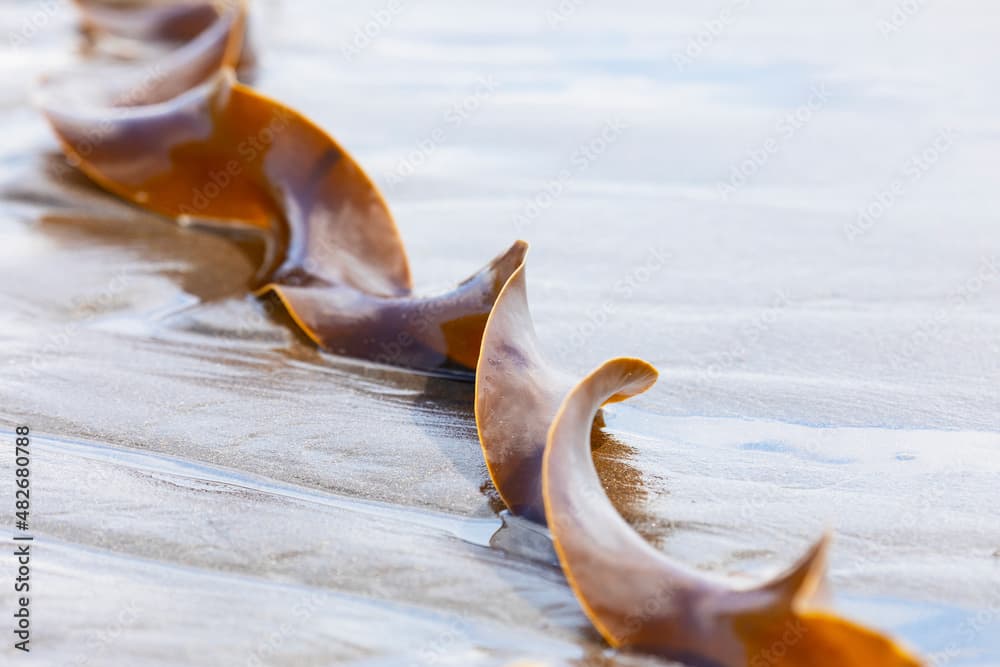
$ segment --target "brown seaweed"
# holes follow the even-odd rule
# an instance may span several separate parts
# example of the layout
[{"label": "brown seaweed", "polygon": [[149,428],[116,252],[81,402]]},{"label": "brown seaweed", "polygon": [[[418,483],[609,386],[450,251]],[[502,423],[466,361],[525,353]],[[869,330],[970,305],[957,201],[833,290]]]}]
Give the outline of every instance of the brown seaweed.
[{"label": "brown seaweed", "polygon": [[511,271],[522,264],[526,244],[518,241],[479,272],[451,291],[435,296],[411,296],[383,297],[344,285],[302,287],[272,283],[263,288],[262,292],[273,291],[286,305],[290,314],[306,334],[322,347],[342,355],[371,359],[383,363],[423,369],[445,368],[474,369],[478,360],[480,343],[493,302]]},{"label": "brown seaweed", "polygon": [[828,539],[820,540],[796,566],[766,584],[740,591],[681,568],[638,535],[610,503],[592,462],[591,439],[598,409],[649,389],[658,374],[642,359],[620,358],[608,361],[580,382],[549,364],[541,353],[528,310],[524,260],[527,245],[520,241],[450,293],[427,297],[413,295],[408,261],[395,223],[381,194],[354,159],[336,141],[302,115],[236,81],[234,68],[248,62],[245,2],[182,2],[166,6],[79,0],[89,35],[107,34],[180,43],[153,71],[112,87],[66,77],[49,79],[39,100],[70,161],[101,186],[136,205],[184,223],[260,232],[271,247],[256,293],[278,297],[299,327],[320,346],[338,353],[416,368],[476,368],[475,413],[482,449],[493,483],[512,512],[548,526],[561,565],[587,616],[611,645],[638,649],[699,665],[722,667],[872,665],[910,667],[920,663],[886,637],[813,607],[823,583]]},{"label": "brown seaweed", "polygon": [[[250,49],[247,39],[248,13],[245,0],[236,0],[218,7],[212,3],[200,4],[213,14],[212,21],[200,18],[197,25],[205,23],[204,28],[189,40],[167,43],[169,50],[157,58],[106,67],[93,63],[88,66],[88,73],[73,71],[46,77],[40,90],[42,101],[57,100],[65,110],[67,104],[82,106],[90,115],[103,114],[103,123],[96,133],[107,134],[114,132],[113,119],[124,108],[153,105],[167,102],[207,81],[224,69],[240,67]],[[132,16],[134,11],[139,15],[138,24],[146,26],[145,30],[156,31],[156,25],[145,25],[164,16],[154,9],[138,9],[129,4],[123,7],[95,0],[79,3],[85,19],[95,14],[104,22],[110,21],[109,16]],[[107,29],[111,31],[126,28],[111,21]],[[88,26],[99,19],[91,18]]]},{"label": "brown seaweed", "polygon": [[[483,337],[476,377],[475,412],[480,442],[489,473],[497,491],[511,512],[545,525],[545,516],[540,473],[547,432],[562,400],[573,384],[572,376],[550,365],[541,353],[528,308],[525,265],[521,265],[511,276],[496,300]],[[627,396],[623,394],[611,398],[608,402],[624,400]]]},{"label": "brown seaweed", "polygon": [[494,486],[513,513],[548,525],[563,570],[587,615],[611,645],[638,649],[694,664],[727,667],[766,665],[794,666],[873,665],[900,667],[920,664],[885,636],[811,607],[824,584],[827,539],[820,540],[794,568],[769,583],[742,592],[685,570],[643,539],[619,514],[602,488],[591,454],[592,429],[600,407],[645,392],[658,379],[656,369],[640,359],[618,358],[607,362],[578,384],[542,356],[528,307],[525,267],[521,266],[513,273],[497,299],[484,333],[476,380],[476,417],[481,445]]},{"label": "brown seaweed", "polygon": [[562,402],[548,432],[542,470],[544,502],[556,551],[568,580],[589,619],[612,646],[633,648],[698,665],[741,667],[767,665],[790,667],[841,667],[845,665],[897,667],[915,667],[921,663],[887,637],[813,606],[824,579],[828,539],[821,540],[788,572],[761,586],[739,590],[682,568],[643,539],[612,507],[594,467],[590,451],[591,425],[600,406],[618,397],[646,390],[656,379],[655,369],[638,359],[615,359],[604,363],[573,387]]},{"label": "brown seaweed", "polygon": [[414,295],[406,253],[394,221],[381,194],[356,161],[333,138],[302,115],[236,81],[231,67],[238,59],[246,12],[241,4],[222,15],[198,36],[213,33],[201,43],[189,42],[160,65],[171,76],[140,82],[137,95],[96,93],[94,81],[67,83],[64,78],[49,80],[38,99],[57,134],[69,159],[102,187],[139,206],[187,224],[255,230],[267,236],[270,247],[257,294],[275,293],[304,332],[322,348],[341,354],[420,369],[474,369],[486,319],[496,295],[524,254],[519,242],[450,293],[431,296]]},{"label": "brown seaweed", "polygon": [[[243,74],[249,74],[256,64],[256,57],[249,38],[246,0],[182,0],[171,2],[151,2],[140,0],[117,1],[101,0],[74,0],[81,14],[81,31],[92,45],[99,44],[107,36],[164,45],[182,46],[206,38],[219,21],[229,16],[237,17],[240,24],[240,44],[238,56],[232,66]],[[191,49],[199,50],[196,43]]]}]

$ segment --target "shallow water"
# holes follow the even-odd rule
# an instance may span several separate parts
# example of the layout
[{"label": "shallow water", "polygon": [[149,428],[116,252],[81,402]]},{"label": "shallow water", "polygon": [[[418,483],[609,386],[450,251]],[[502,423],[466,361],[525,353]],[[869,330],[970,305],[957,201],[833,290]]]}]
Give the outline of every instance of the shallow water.
[{"label": "shallow water", "polygon": [[[659,3],[528,3],[472,8],[444,2],[404,3],[383,22],[385,3],[302,2],[254,4],[262,65],[256,85],[326,126],[377,179],[398,219],[418,284],[431,290],[467,276],[519,236],[532,242],[527,279],[537,330],[552,356],[581,374],[613,354],[639,355],[658,365],[663,377],[650,393],[608,411],[598,453],[603,477],[618,507],[665,552],[706,572],[749,579],[784,567],[827,527],[836,532],[831,574],[837,608],[902,637],[942,665],[1000,665],[1000,233],[995,224],[1000,127],[991,82],[998,9],[984,2],[929,5],[895,25],[895,3],[732,3],[729,20],[706,8],[664,10]],[[78,62],[72,13],[42,1],[0,5],[0,218],[0,429],[5,442],[25,422],[34,430],[35,633],[30,664],[464,664],[502,665],[519,658],[585,665],[666,664],[605,649],[545,553],[504,551],[490,536],[501,523],[476,438],[471,384],[322,355],[243,291],[255,269],[253,248],[163,222],[103,195],[69,170],[27,96],[37,75]],[[12,457],[3,456],[0,479],[12,479]],[[354,39],[373,20],[375,37]]]}]

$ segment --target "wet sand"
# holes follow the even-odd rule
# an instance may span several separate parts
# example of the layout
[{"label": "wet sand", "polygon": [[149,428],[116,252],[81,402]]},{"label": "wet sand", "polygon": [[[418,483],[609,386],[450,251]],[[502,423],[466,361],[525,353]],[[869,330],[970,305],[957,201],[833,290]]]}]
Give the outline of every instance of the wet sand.
[{"label": "wet sand", "polygon": [[[381,3],[255,3],[261,69],[255,85],[328,128],[372,174],[397,217],[419,286],[432,290],[465,277],[519,236],[532,242],[528,273],[531,306],[540,338],[553,359],[580,373],[619,353],[645,357],[663,374],[653,391],[608,411],[597,457],[614,502],[661,550],[707,572],[749,578],[784,567],[827,526],[836,532],[831,576],[838,609],[892,632],[947,665],[1000,665],[1000,237],[994,181],[1000,137],[988,71],[996,57],[989,6],[929,7],[894,28],[892,3],[853,8],[740,5],[717,32],[713,13],[668,13],[656,4],[632,2],[611,10],[589,2],[458,9],[446,2],[403,4],[384,25],[375,19]],[[14,426],[28,423],[36,436],[33,467],[36,598],[31,664],[215,665],[220,664],[505,664],[521,657],[577,665],[666,664],[605,649],[551,562],[490,547],[499,509],[479,451],[472,412],[472,384],[324,355],[245,290],[256,268],[254,247],[164,222],[102,194],[67,167],[27,96],[37,75],[79,62],[72,13],[27,1],[0,7],[0,57],[0,339],[0,432],[12,443]],[[12,479],[12,457],[1,457],[0,479]],[[380,27],[366,42],[355,34],[373,20]],[[43,29],[23,32],[40,15]]]}]

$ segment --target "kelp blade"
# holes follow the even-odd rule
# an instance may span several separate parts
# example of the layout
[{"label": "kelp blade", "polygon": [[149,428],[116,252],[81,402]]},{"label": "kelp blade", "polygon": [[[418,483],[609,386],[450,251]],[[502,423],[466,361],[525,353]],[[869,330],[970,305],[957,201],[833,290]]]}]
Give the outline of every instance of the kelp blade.
[{"label": "kelp blade", "polygon": [[847,664],[880,667],[915,667],[921,663],[884,635],[811,607],[823,577],[827,540],[822,540],[783,577],[749,590],[736,590],[676,564],[643,539],[616,511],[604,491],[590,455],[591,424],[599,407],[613,398],[645,390],[655,379],[655,369],[638,359],[616,359],[603,364],[574,387],[563,402],[549,431],[543,463],[543,494],[553,540],[562,567],[585,613],[611,645],[642,650],[691,664],[724,667],[755,667],[760,664],[784,667],[840,667]]}]

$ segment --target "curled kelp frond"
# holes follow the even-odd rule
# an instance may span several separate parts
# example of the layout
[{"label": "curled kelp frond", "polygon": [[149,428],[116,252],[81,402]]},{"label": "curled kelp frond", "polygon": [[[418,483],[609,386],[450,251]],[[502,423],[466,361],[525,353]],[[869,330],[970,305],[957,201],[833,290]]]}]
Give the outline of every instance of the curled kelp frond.
[{"label": "curled kelp frond", "polygon": [[70,161],[106,189],[143,208],[186,223],[259,231],[269,242],[268,259],[259,276],[258,294],[275,293],[304,332],[323,348],[341,354],[417,368],[475,369],[486,319],[499,290],[523,259],[523,244],[517,244],[450,293],[426,297],[413,294],[407,257],[397,227],[381,194],[356,161],[327,133],[297,112],[237,82],[230,65],[236,55],[241,12],[222,16],[197,38],[224,27],[225,39],[208,40],[164,65],[182,81],[196,81],[209,61],[218,71],[180,94],[169,97],[176,86],[150,81],[138,99],[121,103],[112,95],[96,93],[95,88],[50,80],[38,96],[39,104],[55,130]]},{"label": "curled kelp frond", "polygon": [[883,635],[811,607],[824,578],[828,540],[824,537],[791,571],[759,587],[739,591],[678,566],[646,541],[618,514],[604,491],[592,461],[590,443],[592,423],[600,406],[615,398],[645,390],[656,380],[655,369],[638,359],[615,359],[600,366],[569,391],[550,426],[542,466],[543,496],[550,529],[558,557],[569,582],[588,617],[611,645],[638,649],[697,665],[728,667],[780,666],[787,667],[839,667],[850,665],[873,667],[915,667],[921,663]]},{"label": "curled kelp frond", "polygon": [[160,104],[109,108],[87,103],[67,104],[66,89],[45,89],[40,97],[43,110],[58,135],[70,160],[106,189],[146,209],[183,222],[254,228],[267,234],[272,243],[274,263],[267,271],[275,280],[303,286],[345,284],[380,296],[404,296],[411,288],[408,263],[396,226],[382,197],[362,169],[338,144],[301,114],[237,82],[230,69],[224,69],[202,84]]},{"label": "curled kelp frond", "polygon": [[513,270],[523,263],[526,244],[518,242],[452,291],[435,296],[380,296],[345,285],[300,287],[273,282],[262,289],[262,293],[272,292],[279,297],[302,330],[320,346],[341,355],[370,359],[383,363],[414,368],[433,369],[474,369],[477,363],[482,336],[490,312],[502,285]]},{"label": "curled kelp frond", "polygon": [[[475,398],[475,412],[478,432],[487,468],[497,491],[512,513],[545,524],[545,510],[542,497],[541,464],[548,430],[561,402],[573,383],[569,375],[551,366],[541,354],[528,306],[525,268],[522,264],[510,277],[497,299],[487,324],[477,367]],[[623,394],[609,398],[609,402],[624,400],[627,396]]]},{"label": "curled kelp frond", "polygon": [[[84,72],[72,71],[46,77],[40,90],[40,99],[50,101],[43,106],[52,106],[54,101],[61,109],[72,109],[76,106],[95,107],[105,114],[105,133],[112,132],[107,110],[164,103],[207,81],[224,68],[239,68],[244,64],[250,49],[246,35],[248,14],[245,0],[235,0],[218,6],[205,2],[206,12],[212,13],[211,21],[204,17],[197,21],[205,26],[185,42],[171,42],[168,51],[153,59],[113,65],[90,63]],[[104,13],[115,16],[140,15],[139,24],[149,22],[140,18],[148,12],[154,17],[161,17],[155,10],[142,10],[129,4],[124,7],[108,6]],[[82,4],[88,8],[104,7],[106,3],[91,1]]]},{"label": "curled kelp frond", "polygon": [[249,39],[246,0],[177,0],[169,2],[151,2],[144,0],[75,0],[81,16],[81,30],[93,44],[99,43],[106,36],[167,46],[184,46],[201,39],[229,17],[239,17],[238,27],[241,43],[238,56],[232,64],[242,74],[249,74],[256,63],[256,57]]}]

